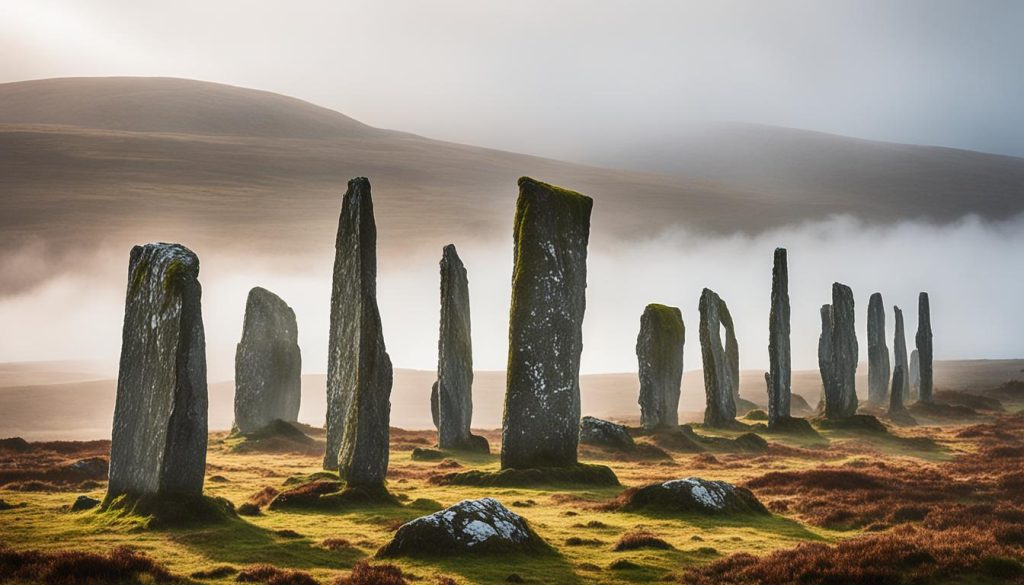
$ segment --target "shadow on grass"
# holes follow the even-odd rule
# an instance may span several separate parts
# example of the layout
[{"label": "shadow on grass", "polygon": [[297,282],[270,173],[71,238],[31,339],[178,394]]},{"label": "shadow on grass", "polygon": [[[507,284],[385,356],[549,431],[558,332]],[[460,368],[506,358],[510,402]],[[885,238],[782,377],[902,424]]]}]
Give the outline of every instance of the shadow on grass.
[{"label": "shadow on grass", "polygon": [[460,577],[470,583],[504,583],[509,575],[516,574],[528,583],[557,583],[561,585],[574,585],[593,582],[577,575],[571,563],[560,552],[552,551],[544,554],[498,554],[474,556],[465,555],[428,559],[403,557],[403,562],[409,566]]},{"label": "shadow on grass", "polygon": [[826,541],[824,537],[810,530],[798,521],[780,516],[774,515],[744,514],[716,515],[706,515],[683,513],[671,513],[641,510],[630,512],[619,512],[615,513],[627,517],[634,517],[638,519],[637,525],[642,523],[643,519],[653,519],[684,523],[695,528],[706,530],[738,528],[749,529],[764,533],[786,538],[813,541]]}]

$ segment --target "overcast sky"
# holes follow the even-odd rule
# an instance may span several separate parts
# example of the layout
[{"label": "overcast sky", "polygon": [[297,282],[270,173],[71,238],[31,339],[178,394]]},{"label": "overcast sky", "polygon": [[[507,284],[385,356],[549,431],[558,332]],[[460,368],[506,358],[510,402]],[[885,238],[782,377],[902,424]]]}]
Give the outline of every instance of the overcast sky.
[{"label": "overcast sky", "polygon": [[671,132],[689,120],[753,122],[797,127],[881,140],[949,146],[1024,156],[1024,2],[1004,1],[704,1],[520,0],[502,3],[476,0],[339,2],[335,0],[261,2],[252,0],[149,2],[130,0],[0,0],[0,81],[79,75],[156,75],[194,78],[276,91],[336,109],[370,124],[461,142],[566,157],[589,142]]}]

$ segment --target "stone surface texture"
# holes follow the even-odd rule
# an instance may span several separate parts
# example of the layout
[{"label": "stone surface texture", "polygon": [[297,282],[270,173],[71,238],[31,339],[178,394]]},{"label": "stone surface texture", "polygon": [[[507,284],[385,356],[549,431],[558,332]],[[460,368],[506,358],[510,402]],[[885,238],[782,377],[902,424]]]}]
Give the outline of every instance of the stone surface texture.
[{"label": "stone surface texture", "polygon": [[641,424],[646,430],[665,429],[675,429],[678,425],[678,413],[683,367],[683,352],[685,340],[685,328],[680,309],[660,304],[649,304],[643,312],[636,344],[640,383],[639,402],[641,409]]}]

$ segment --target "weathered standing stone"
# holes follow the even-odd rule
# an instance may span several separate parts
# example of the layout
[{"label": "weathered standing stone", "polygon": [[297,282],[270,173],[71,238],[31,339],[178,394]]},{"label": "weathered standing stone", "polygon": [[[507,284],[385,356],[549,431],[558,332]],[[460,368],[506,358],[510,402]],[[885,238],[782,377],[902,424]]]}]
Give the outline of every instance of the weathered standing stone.
[{"label": "weathered standing stone", "polygon": [[595,202],[589,197],[523,176],[519,181],[519,198],[516,203],[512,281],[512,305],[509,314],[509,355],[504,419],[502,423],[502,468],[555,467],[575,464],[580,438],[580,354],[583,350],[583,319],[587,304],[587,245],[590,239],[590,213]]},{"label": "weathered standing stone", "polygon": [[900,415],[906,412],[904,401],[903,402],[902,388],[904,384],[904,370],[902,364],[897,364],[892,376],[892,386],[889,401],[889,409],[888,413],[890,417]]},{"label": "weathered standing stone", "polygon": [[902,367],[904,374],[902,378],[901,391],[901,400],[905,405],[910,399],[910,389],[908,372],[909,368],[904,320],[902,311],[898,306],[894,306],[895,323],[894,344],[894,355],[895,367]]},{"label": "weathered standing stone", "polygon": [[909,383],[909,395],[912,400],[920,400],[921,371],[920,362],[920,355],[919,350],[916,349],[911,352]]},{"label": "weathered standing stone", "polygon": [[430,402],[432,421],[435,428],[439,428],[439,412],[438,381],[435,380],[431,388]]},{"label": "weathered standing stone", "polygon": [[441,305],[438,350],[437,386],[436,399],[432,393],[432,414],[436,410],[436,425],[438,429],[438,446],[443,449],[467,449],[487,440],[478,437],[475,442],[470,431],[472,415],[472,390],[473,376],[470,310],[467,272],[453,244],[444,247],[440,263],[441,289]]},{"label": "weathered standing stone", "polygon": [[[823,338],[828,337],[828,344],[819,344],[819,358],[824,384],[824,415],[830,419],[839,419],[851,417],[856,413],[858,402],[856,394],[855,377],[858,358],[858,345],[855,328],[855,310],[852,290],[848,286],[834,282],[832,292],[832,304],[822,308]],[[829,317],[825,316],[826,307],[828,307]],[[825,330],[826,325],[830,326],[829,330]]]},{"label": "weathered standing stone", "polygon": [[821,328],[818,345],[818,357],[819,371],[822,382],[822,392],[817,409],[820,413],[824,413],[825,403],[825,392],[831,382],[832,373],[832,333],[833,325],[831,305],[825,304],[820,308]]},{"label": "weathered standing stone", "polygon": [[769,325],[769,371],[765,373],[768,390],[768,428],[774,427],[778,421],[791,417],[791,346],[790,303],[788,291],[788,270],[787,251],[783,248],[777,248],[774,253],[774,258]]},{"label": "weathered standing stone", "polygon": [[392,365],[385,348],[376,296],[376,230],[369,180],[361,177],[350,180],[344,196],[336,243],[328,368],[328,390],[327,447],[324,464],[327,469],[337,468],[341,477],[351,486],[377,487],[383,485],[388,464],[390,400],[393,378]]},{"label": "weathered standing stone", "polygon": [[700,318],[699,333],[702,351],[703,371],[706,396],[705,424],[712,427],[732,426],[735,422],[736,412],[735,396],[733,392],[733,372],[727,352],[723,347],[721,338],[722,320],[722,308],[726,305],[715,292],[705,288],[702,292],[699,305]]},{"label": "weathered standing stone", "polygon": [[678,409],[683,368],[683,353],[685,338],[685,328],[680,309],[660,304],[649,304],[643,312],[636,347],[639,368],[641,423],[646,430],[663,429],[678,429]]},{"label": "weathered standing stone", "polygon": [[719,300],[719,317],[725,333],[725,358],[729,374],[730,389],[735,404],[741,402],[739,391],[740,380],[739,375],[739,357],[738,342],[735,333],[735,328],[732,316],[724,300]]},{"label": "weathered standing stone", "polygon": [[867,324],[868,356],[868,401],[875,405],[885,405],[889,388],[890,376],[890,365],[888,348],[886,344],[884,306],[881,294],[877,292],[871,295],[869,302]]},{"label": "weathered standing stone", "polygon": [[294,311],[278,296],[260,287],[254,287],[248,294],[241,342],[237,343],[235,363],[234,427],[241,433],[250,433],[262,429],[277,419],[289,422],[297,421],[301,397],[301,355],[297,340],[297,326]]},{"label": "weathered standing stone", "polygon": [[108,499],[121,494],[148,495],[199,496],[202,492],[206,463],[208,405],[204,331],[201,310],[201,286],[198,280],[199,259],[192,251],[178,244],[155,243],[135,247],[131,250],[117,391],[113,423],[108,491]]},{"label": "weathered standing stone", "polygon": [[928,293],[922,291],[919,295],[919,307],[918,328],[916,336],[916,344],[919,356],[919,374],[920,378],[919,397],[920,402],[931,402],[933,391],[933,358],[932,331],[930,321],[930,306]]},{"label": "weathered standing stone", "polygon": [[501,461],[502,469],[569,466],[577,462],[578,430],[580,419],[579,367],[582,348],[582,324],[585,308],[587,246],[589,239],[592,198],[524,177],[519,180],[520,191],[514,222],[514,262],[509,329],[509,353],[502,439]]}]

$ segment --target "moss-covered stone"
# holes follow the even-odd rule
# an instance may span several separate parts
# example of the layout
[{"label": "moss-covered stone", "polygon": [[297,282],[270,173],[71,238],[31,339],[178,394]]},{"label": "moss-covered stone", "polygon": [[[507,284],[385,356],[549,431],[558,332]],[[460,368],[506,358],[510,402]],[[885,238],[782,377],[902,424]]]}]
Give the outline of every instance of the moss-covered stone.
[{"label": "moss-covered stone", "polygon": [[458,485],[517,487],[552,485],[573,485],[612,486],[619,485],[618,479],[609,467],[601,465],[578,463],[570,466],[517,469],[504,469],[493,472],[475,470],[444,475],[436,479],[436,483]]},{"label": "moss-covered stone", "polygon": [[109,518],[118,520],[133,519],[138,520],[143,527],[149,529],[159,529],[185,527],[230,521],[238,518],[233,504],[225,498],[200,495],[144,495],[122,494],[113,497],[108,496],[99,507],[99,513]]},{"label": "moss-covered stone", "polygon": [[640,385],[639,402],[641,409],[641,424],[646,430],[671,429],[678,426],[678,411],[683,365],[683,351],[685,340],[685,328],[679,308],[653,303],[646,306],[641,318],[640,329],[636,344],[636,352],[639,368],[638,372]]}]

